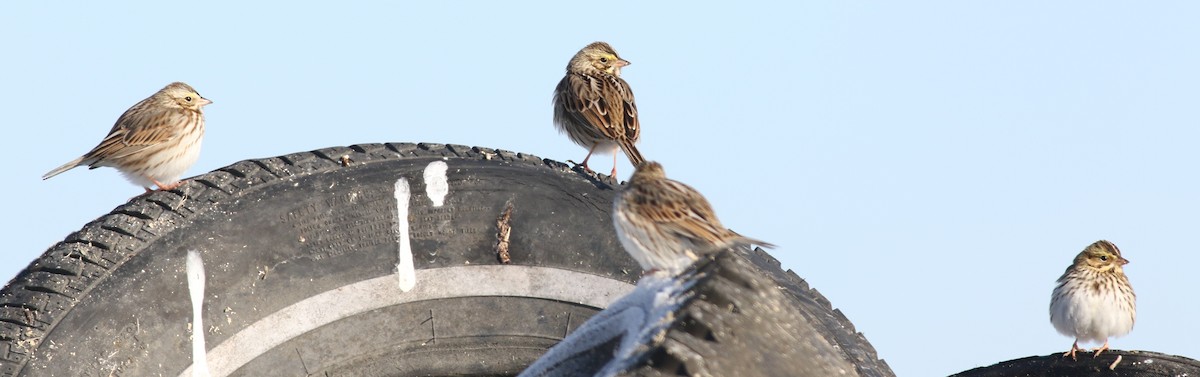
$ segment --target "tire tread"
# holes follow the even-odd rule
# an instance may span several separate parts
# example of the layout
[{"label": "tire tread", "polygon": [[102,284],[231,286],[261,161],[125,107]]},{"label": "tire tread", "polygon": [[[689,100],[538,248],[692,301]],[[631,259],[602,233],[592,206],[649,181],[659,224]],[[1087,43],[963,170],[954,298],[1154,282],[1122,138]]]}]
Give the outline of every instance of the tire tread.
[{"label": "tire tread", "polygon": [[[443,157],[493,159],[498,157],[507,162],[551,167],[562,172],[569,172],[564,163],[553,164],[536,156],[497,149],[438,143],[375,143],[326,148],[276,157],[243,160],[188,179],[181,187],[167,191],[157,191],[137,196],[84,226],[53,245],[0,290],[0,377],[18,376],[42,338],[72,309],[76,297],[83,296],[149,243],[173,231],[193,217],[210,209],[215,204],[253,191],[265,183],[376,162],[401,159]],[[342,156],[348,156],[352,162],[344,167],[340,160]]]}]

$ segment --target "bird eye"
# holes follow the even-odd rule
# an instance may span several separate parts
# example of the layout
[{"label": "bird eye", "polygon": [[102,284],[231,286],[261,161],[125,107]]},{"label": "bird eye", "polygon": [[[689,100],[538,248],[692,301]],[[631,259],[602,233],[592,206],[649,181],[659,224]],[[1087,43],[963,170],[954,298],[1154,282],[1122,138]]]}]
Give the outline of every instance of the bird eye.
[{"label": "bird eye", "polygon": [[1108,259],[1108,257],[1106,256],[1100,256],[1100,259],[1103,261],[1107,261]]},{"label": "bird eye", "polygon": [[601,57],[600,60],[603,63],[607,63],[608,61],[609,60],[605,57]]},{"label": "bird eye", "polygon": [[186,101],[190,102],[194,99],[190,96],[186,96],[185,99]]}]

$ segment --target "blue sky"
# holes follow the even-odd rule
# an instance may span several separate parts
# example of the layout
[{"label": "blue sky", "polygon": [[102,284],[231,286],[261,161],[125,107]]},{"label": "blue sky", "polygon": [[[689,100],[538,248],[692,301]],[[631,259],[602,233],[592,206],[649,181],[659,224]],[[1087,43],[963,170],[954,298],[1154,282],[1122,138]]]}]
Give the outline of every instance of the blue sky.
[{"label": "blue sky", "polygon": [[[706,193],[727,227],[782,246],[772,253],[841,308],[900,376],[944,375],[1009,359],[1066,351],[1072,340],[1055,333],[1048,320],[1048,300],[1055,280],[1079,250],[1097,239],[1111,239],[1132,262],[1126,269],[1139,296],[1138,324],[1129,336],[1114,340],[1111,346],[1200,357],[1200,301],[1195,299],[1200,280],[1193,267],[1200,202],[1198,122],[1200,2],[988,1],[848,2],[688,4],[613,2],[596,5],[425,2],[421,4],[241,3],[220,1],[125,4],[5,3],[0,10],[5,59],[0,59],[0,106],[10,151],[0,229],[9,246],[0,256],[0,276],[7,280],[58,240],[140,192],[111,169],[71,171],[43,183],[39,175],[95,146],[123,110],[171,81],[186,81],[215,103],[207,107],[208,130],[202,155],[189,176],[248,159],[355,143],[424,141],[495,147],[576,162],[587,152],[553,130],[550,95],[572,53],[592,41],[605,40],[633,64],[622,71],[637,96],[643,128],[642,153],[664,164],[669,175]],[[622,156],[621,176],[632,171]]]}]

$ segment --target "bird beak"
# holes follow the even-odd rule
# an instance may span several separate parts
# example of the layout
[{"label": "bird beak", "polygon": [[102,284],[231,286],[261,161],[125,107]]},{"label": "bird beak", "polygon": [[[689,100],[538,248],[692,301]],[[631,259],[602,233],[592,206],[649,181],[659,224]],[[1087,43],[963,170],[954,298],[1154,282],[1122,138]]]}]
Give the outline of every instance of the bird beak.
[{"label": "bird beak", "polygon": [[202,107],[209,104],[213,103],[212,101],[205,98],[201,97],[198,102],[199,102],[199,106]]},{"label": "bird beak", "polygon": [[1120,265],[1125,265],[1129,263],[1130,263],[1130,261],[1122,257],[1120,257],[1120,261],[1119,259]]},{"label": "bird beak", "polygon": [[618,68],[627,66],[631,64],[629,61],[622,59],[618,59],[618,60],[615,64]]}]

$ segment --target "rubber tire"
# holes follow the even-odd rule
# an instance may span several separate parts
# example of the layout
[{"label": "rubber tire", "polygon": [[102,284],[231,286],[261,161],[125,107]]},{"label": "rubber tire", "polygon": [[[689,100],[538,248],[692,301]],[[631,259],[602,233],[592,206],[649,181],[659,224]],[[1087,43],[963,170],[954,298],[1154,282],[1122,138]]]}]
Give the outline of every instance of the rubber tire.
[{"label": "rubber tire", "polygon": [[[821,296],[816,290],[784,288],[772,278],[784,278],[792,282],[803,284],[794,274],[763,274],[767,271],[782,272],[778,268],[770,269],[752,261],[775,262],[761,249],[735,248],[715,254],[712,259],[699,260],[691,270],[678,278],[690,285],[690,295],[682,306],[674,312],[672,325],[651,343],[642,343],[643,352],[631,357],[630,364],[619,376],[642,377],[679,376],[775,376],[820,377],[835,375],[885,377],[895,375],[885,362],[876,358],[874,351],[861,335],[853,332],[853,328],[845,317],[830,311],[828,304],[820,305]],[[847,327],[829,328],[831,321]]]},{"label": "rubber tire", "polygon": [[885,360],[881,359],[863,333],[857,331],[854,325],[841,310],[833,307],[831,301],[791,270],[782,270],[781,263],[761,248],[757,248],[740,255],[746,258],[764,274],[775,282],[782,292],[786,293],[794,301],[792,305],[810,322],[822,338],[834,345],[844,354],[844,359],[854,365],[858,375],[866,377],[894,377],[895,374]]},{"label": "rubber tire", "polygon": [[[642,272],[616,241],[609,216],[614,183],[609,177],[585,175],[567,165],[525,154],[455,145],[392,143],[338,147],[242,162],[193,178],[179,189],[142,194],[51,247],[0,291],[0,376],[180,376],[190,368],[193,332],[185,262],[187,250],[199,250],[207,270],[202,325],[213,375],[357,375],[380,376],[452,375],[515,375],[579,324],[632,287]],[[870,345],[828,302],[792,277],[780,284],[801,301],[809,300],[827,311],[816,320],[833,324],[826,335],[845,350],[847,360],[876,362]],[[395,194],[400,177],[410,186],[407,222],[417,277],[415,290],[401,291],[397,269],[400,206]],[[449,193],[442,208],[427,191],[426,169],[438,160],[447,164]],[[497,253],[497,217],[512,203],[510,264],[502,263]],[[788,276],[769,255],[762,261],[773,276]],[[260,341],[289,333],[276,343]],[[367,295],[351,294],[368,286]]]},{"label": "rubber tire", "polygon": [[[1107,350],[1099,356],[1094,358],[1087,352],[1078,353],[1076,361],[1065,357],[1060,353],[1041,356],[1034,356],[1002,362],[991,366],[976,368],[953,375],[951,377],[1002,377],[1011,376],[1034,377],[1053,377],[1094,376],[1098,375],[1124,377],[1177,376],[1200,375],[1200,361],[1180,356],[1144,351]],[[1121,360],[1113,369],[1109,369],[1120,356]]]}]

